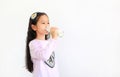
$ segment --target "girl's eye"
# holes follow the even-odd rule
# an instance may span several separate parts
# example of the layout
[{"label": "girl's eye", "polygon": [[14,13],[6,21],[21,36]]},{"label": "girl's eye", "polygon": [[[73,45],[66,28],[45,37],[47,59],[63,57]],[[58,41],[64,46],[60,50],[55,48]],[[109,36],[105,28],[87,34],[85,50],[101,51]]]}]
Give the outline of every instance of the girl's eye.
[{"label": "girl's eye", "polygon": [[41,23],[44,24],[46,23]]},{"label": "girl's eye", "polygon": [[[46,23],[41,23],[44,24]],[[47,24],[49,24],[48,22]]]}]

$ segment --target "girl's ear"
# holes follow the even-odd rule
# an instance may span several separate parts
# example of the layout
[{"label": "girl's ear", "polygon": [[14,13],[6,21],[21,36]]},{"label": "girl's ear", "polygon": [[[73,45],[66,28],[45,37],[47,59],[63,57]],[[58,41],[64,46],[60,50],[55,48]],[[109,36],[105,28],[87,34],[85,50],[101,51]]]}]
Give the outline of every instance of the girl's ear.
[{"label": "girl's ear", "polygon": [[36,29],[38,28],[34,25],[31,26],[34,31],[38,30]]}]

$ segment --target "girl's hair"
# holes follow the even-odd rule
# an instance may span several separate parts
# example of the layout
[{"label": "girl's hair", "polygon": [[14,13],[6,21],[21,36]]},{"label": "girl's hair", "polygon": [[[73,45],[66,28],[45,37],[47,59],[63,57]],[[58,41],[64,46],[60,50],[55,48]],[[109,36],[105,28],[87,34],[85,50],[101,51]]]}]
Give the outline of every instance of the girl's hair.
[{"label": "girl's hair", "polygon": [[[36,12],[32,14],[29,20],[29,25],[27,33],[26,44],[26,57],[25,55],[26,60],[25,58],[26,68],[27,70],[32,73],[33,71],[33,63],[31,59],[30,51],[29,44],[30,41],[36,38],[36,32],[32,29],[31,25],[34,24],[32,25],[36,25],[39,19],[42,15],[46,15],[47,17],[47,14],[43,12]],[[50,34],[46,35],[45,36],[46,41],[49,37],[50,35]]]}]

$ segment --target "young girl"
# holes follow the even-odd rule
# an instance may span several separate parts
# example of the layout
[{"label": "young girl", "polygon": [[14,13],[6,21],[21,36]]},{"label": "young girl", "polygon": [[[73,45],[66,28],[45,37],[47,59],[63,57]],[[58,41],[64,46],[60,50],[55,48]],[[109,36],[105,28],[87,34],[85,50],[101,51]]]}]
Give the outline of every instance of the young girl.
[{"label": "young girl", "polygon": [[[49,21],[49,19],[46,13],[40,12],[36,12],[32,14],[29,21],[29,25],[27,34],[26,51],[26,68],[27,68],[29,72],[33,73],[33,77],[59,77],[58,73],[57,64],[55,57],[54,49],[56,48],[56,44],[58,35],[57,29],[58,30],[56,27],[52,27],[49,32],[45,29],[50,26]],[[50,35],[52,36],[50,39]]]}]

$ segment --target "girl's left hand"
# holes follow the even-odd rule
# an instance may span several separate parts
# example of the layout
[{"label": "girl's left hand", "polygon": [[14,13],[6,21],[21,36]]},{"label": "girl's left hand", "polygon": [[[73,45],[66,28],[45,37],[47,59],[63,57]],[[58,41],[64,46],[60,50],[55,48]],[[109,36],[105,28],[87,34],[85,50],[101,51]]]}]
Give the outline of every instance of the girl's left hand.
[{"label": "girl's left hand", "polygon": [[58,28],[56,27],[51,27],[50,32],[52,36],[53,39],[57,39],[58,35]]}]

